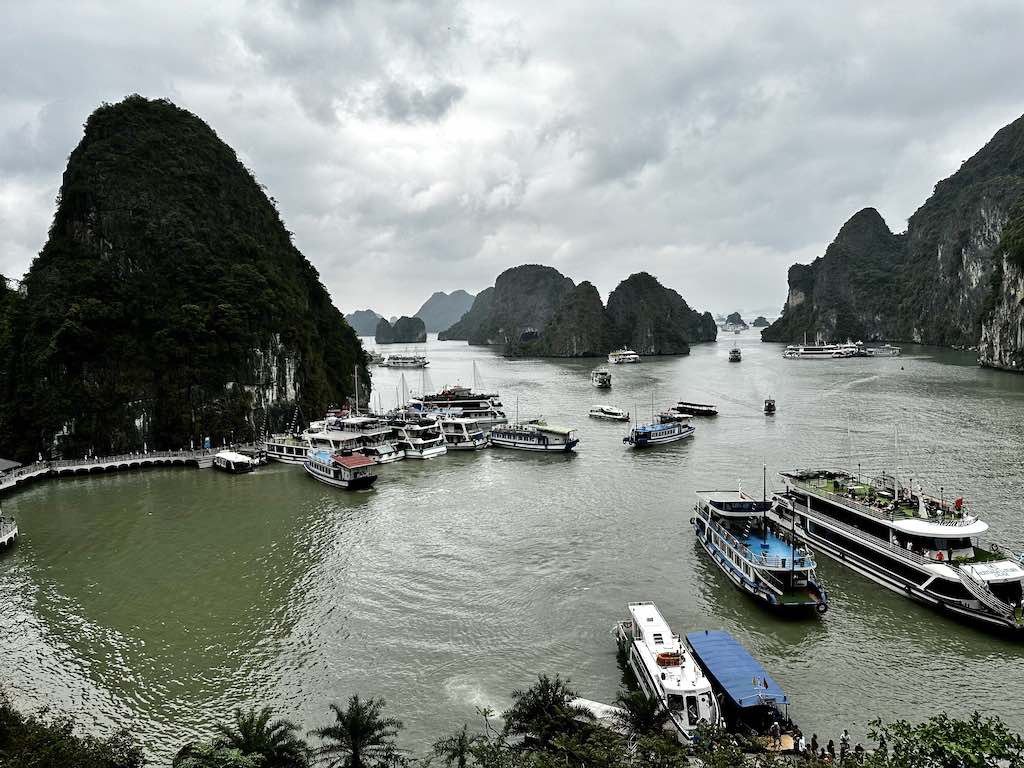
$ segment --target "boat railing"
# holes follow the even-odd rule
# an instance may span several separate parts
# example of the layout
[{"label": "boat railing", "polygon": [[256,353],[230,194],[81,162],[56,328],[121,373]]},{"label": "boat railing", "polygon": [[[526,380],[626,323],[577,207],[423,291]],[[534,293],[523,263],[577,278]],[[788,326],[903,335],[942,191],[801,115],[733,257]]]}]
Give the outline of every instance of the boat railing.
[{"label": "boat railing", "polygon": [[897,507],[891,510],[881,509],[869,504],[865,504],[827,489],[824,483],[818,483],[787,477],[788,482],[795,487],[827,497],[832,503],[836,503],[860,514],[890,522],[900,519],[922,519],[934,524],[952,527],[960,527],[972,524],[978,519],[974,516],[954,513],[947,514],[943,513],[930,515],[926,518],[921,517],[916,510],[907,510]]},{"label": "boat railing", "polygon": [[[807,505],[798,505],[801,513],[822,522],[832,525],[861,539],[868,539],[873,543],[914,562],[927,565],[940,564],[923,556],[912,550],[897,545],[854,526],[848,524],[831,517],[812,510]],[[950,562],[945,564],[952,565]]]},{"label": "boat railing", "polygon": [[[771,555],[761,552],[756,552],[748,545],[744,543],[724,527],[712,520],[698,508],[697,513],[708,526],[720,536],[747,561],[753,565],[769,568],[784,568],[788,566],[802,570],[815,568],[816,564],[812,555],[797,551],[795,557],[787,558]],[[779,536],[779,538],[787,543],[794,543]]]},{"label": "boat railing", "polygon": [[1013,606],[997,597],[984,582],[978,579],[967,568],[958,569],[963,584],[979,601],[995,614],[1012,618],[1015,623],[1019,623]]}]

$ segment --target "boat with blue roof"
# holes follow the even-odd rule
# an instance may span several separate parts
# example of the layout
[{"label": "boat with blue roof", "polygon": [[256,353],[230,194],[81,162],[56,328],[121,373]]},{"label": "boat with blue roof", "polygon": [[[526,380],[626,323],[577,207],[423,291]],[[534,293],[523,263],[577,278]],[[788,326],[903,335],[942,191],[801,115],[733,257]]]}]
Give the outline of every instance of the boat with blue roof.
[{"label": "boat with blue roof", "polygon": [[[758,738],[764,747],[778,751],[792,749],[795,727],[789,715],[790,700],[781,687],[752,655],[730,633],[720,630],[706,630],[687,633],[686,638],[687,644],[709,679],[716,694],[727,730]],[[778,729],[774,745],[768,738],[777,723]]]},{"label": "boat with blue roof", "polygon": [[691,437],[696,430],[689,422],[689,418],[686,414],[672,413],[662,413],[656,415],[651,424],[640,424],[633,427],[628,435],[623,438],[623,443],[632,448],[642,448],[675,442]]},{"label": "boat with blue roof", "polygon": [[828,594],[816,573],[816,561],[808,546],[767,516],[772,506],[772,501],[755,499],[739,490],[698,491],[692,523],[698,542],[713,562],[737,588],[770,608],[791,612],[814,611],[822,615],[828,611]]}]

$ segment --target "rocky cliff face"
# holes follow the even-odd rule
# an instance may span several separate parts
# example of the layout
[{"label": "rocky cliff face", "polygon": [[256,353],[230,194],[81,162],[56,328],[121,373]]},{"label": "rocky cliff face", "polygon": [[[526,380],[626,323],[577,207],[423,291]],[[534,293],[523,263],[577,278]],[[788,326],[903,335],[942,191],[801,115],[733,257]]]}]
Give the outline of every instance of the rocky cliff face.
[{"label": "rocky cliff face", "polygon": [[756,328],[764,328],[769,326],[770,324],[767,319],[763,316],[759,316],[752,322],[751,327]]},{"label": "rocky cliff face", "polygon": [[584,281],[570,291],[561,302],[548,322],[541,337],[533,341],[511,345],[508,353],[512,355],[533,355],[549,357],[582,357],[605,356],[611,347],[610,324],[598,291],[591,283]]},{"label": "rocky cliff face", "polygon": [[470,309],[474,301],[474,296],[461,289],[448,294],[444,292],[434,292],[413,316],[422,319],[428,332],[439,332],[449,328],[460,320],[463,315]]},{"label": "rocky cliff face", "polygon": [[375,331],[375,341],[379,344],[404,343],[421,343],[426,341],[426,331],[424,321],[417,317],[402,316],[392,323],[383,318],[379,319]]},{"label": "rocky cliff face", "polygon": [[717,326],[711,314],[693,311],[677,292],[663,286],[651,275],[641,272],[626,278],[609,296],[607,311],[615,344],[630,347],[642,355],[661,355],[688,354],[690,343],[716,340]]},{"label": "rocky cliff face", "polygon": [[1024,117],[1002,129],[952,176],[938,183],[932,195],[909,220],[906,234],[892,234],[875,209],[863,209],[845,225],[823,256],[810,265],[795,265],[789,271],[789,291],[782,316],[761,334],[764,340],[789,342],[820,335],[830,340],[861,339],[890,339],[942,345],[981,345],[980,359],[983,364],[1012,368],[1021,346],[1013,339],[1017,309],[1014,305],[1016,271],[1005,257],[1009,246],[1004,232],[1024,195],[1024,121]]},{"label": "rocky cliff face", "polygon": [[494,287],[489,287],[477,294],[470,308],[460,319],[447,329],[439,332],[439,340],[459,340],[468,341],[471,332],[479,328],[488,321],[493,305]]},{"label": "rocky cliff face", "polygon": [[118,104],[100,107],[86,122],[84,138],[69,158],[49,239],[25,278],[23,295],[2,323],[11,330],[0,344],[0,445],[20,458],[34,458],[37,452],[76,455],[92,450],[100,454],[148,448],[179,448],[201,438],[246,440],[290,417],[297,404],[308,417],[350,397],[356,366],[364,387],[369,383],[362,346],[319,282],[317,272],[294,246],[273,205],[238,158],[199,118],[166,102],[133,96]]}]

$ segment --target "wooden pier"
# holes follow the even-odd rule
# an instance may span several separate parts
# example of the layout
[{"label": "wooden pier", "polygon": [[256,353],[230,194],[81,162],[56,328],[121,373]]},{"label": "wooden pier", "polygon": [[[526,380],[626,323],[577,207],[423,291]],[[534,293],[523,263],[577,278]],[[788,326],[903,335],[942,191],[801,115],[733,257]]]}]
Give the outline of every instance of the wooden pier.
[{"label": "wooden pier", "polygon": [[79,459],[47,461],[35,463],[0,474],[0,494],[39,478],[82,475],[115,472],[155,466],[193,466],[199,468],[208,468],[212,466],[215,450],[208,449],[177,451],[158,451],[103,457],[90,457]]}]

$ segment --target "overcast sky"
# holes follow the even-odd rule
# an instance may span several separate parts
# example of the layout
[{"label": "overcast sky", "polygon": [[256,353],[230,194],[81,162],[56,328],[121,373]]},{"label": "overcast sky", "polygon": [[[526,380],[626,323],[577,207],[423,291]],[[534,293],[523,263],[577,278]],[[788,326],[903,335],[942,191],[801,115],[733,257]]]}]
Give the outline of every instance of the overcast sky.
[{"label": "overcast sky", "polygon": [[412,313],[433,290],[481,290],[509,265],[546,263],[607,293],[630,272],[647,269],[700,309],[777,311],[785,297],[787,267],[819,256],[846,219],[863,206],[876,206],[896,232],[942,177],[950,174],[1000,127],[1024,112],[1024,2],[763,3],[435,2],[300,0],[28,3],[0,0],[0,273],[20,277],[45,241],[63,168],[91,110],[135,92],[171,100],[201,116],[230,144],[277,200],[286,224],[343,311],[370,306],[386,314]]}]

